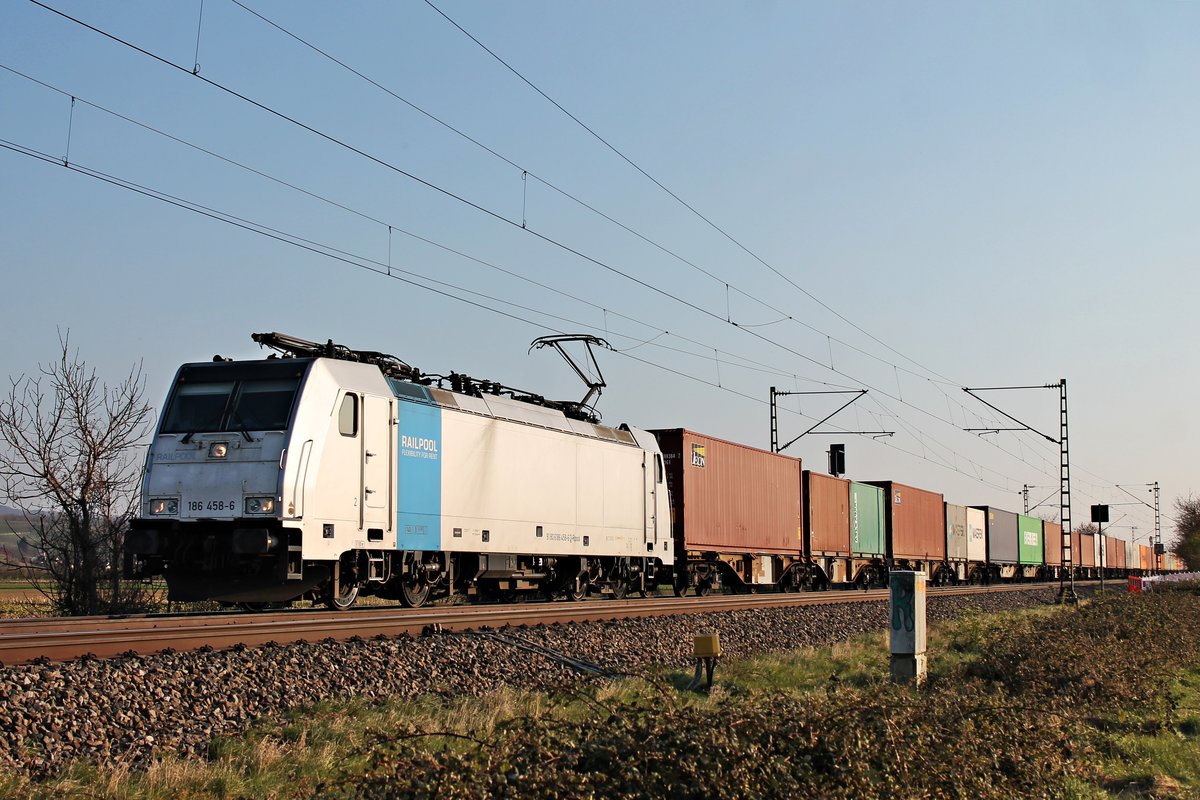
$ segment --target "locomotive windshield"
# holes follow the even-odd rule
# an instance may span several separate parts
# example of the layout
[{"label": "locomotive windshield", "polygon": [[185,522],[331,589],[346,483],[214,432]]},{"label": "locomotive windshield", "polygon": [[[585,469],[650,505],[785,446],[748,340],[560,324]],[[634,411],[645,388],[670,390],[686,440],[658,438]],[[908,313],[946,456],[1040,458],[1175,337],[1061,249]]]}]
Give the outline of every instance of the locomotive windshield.
[{"label": "locomotive windshield", "polygon": [[245,365],[189,365],[182,370],[172,393],[161,429],[161,433],[186,433],[285,430],[289,425],[296,395],[306,364],[271,364],[269,368],[254,370]]}]

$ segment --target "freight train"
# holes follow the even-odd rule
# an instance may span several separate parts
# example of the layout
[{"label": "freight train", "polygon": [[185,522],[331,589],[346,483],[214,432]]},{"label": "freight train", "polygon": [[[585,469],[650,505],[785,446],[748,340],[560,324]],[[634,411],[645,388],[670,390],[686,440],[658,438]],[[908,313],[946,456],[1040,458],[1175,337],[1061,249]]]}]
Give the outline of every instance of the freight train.
[{"label": "freight train", "polygon": [[[996,509],[956,506],[936,493],[891,482],[859,483],[802,469],[800,460],[680,429],[648,431],[626,425],[604,426],[587,403],[556,401],[459,374],[429,375],[387,354],[267,332],[253,339],[279,352],[262,360],[192,362],[179,368],[146,458],[140,514],[126,537],[126,575],[135,579],[164,575],[172,601],[212,600],[255,608],[308,598],[344,610],[361,595],[378,595],[415,608],[432,598],[456,595],[498,599],[648,596],[667,585],[675,594],[772,589],[785,591],[885,584],[889,568],[924,569],[935,584],[1055,578],[1062,571],[1061,530],[1053,523]],[[1106,536],[1105,575],[1150,572],[1154,554]],[[1080,578],[1099,575],[1093,537],[1074,541]]]}]

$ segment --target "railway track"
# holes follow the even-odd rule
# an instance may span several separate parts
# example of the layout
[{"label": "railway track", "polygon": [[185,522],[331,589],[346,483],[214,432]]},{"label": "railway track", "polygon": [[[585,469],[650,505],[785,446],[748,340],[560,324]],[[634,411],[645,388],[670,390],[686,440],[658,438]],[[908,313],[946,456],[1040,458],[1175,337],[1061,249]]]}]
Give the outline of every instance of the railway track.
[{"label": "railway track", "polygon": [[[574,603],[543,602],[523,604],[431,607],[427,608],[369,607],[342,612],[322,611],[288,611],[265,613],[224,612],[212,614],[177,614],[8,620],[0,623],[0,664],[26,664],[42,657],[61,662],[87,656],[107,658],[128,654],[147,655],[165,650],[188,651],[204,648],[225,649],[238,645],[253,646],[275,643],[416,635],[433,630],[454,631],[702,613],[761,608],[887,601],[888,589],[837,591],[813,593],[728,595],[612,601],[603,599]],[[930,598],[1044,589],[1058,586],[1057,582],[998,586],[929,588]]]}]

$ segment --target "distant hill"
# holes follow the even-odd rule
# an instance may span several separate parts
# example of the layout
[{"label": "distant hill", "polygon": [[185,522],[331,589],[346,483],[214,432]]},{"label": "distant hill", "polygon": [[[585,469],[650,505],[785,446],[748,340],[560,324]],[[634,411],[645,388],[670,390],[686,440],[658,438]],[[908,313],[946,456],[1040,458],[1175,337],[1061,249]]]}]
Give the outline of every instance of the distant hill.
[{"label": "distant hill", "polygon": [[22,512],[18,509],[10,507],[0,504],[0,517],[22,516]]}]

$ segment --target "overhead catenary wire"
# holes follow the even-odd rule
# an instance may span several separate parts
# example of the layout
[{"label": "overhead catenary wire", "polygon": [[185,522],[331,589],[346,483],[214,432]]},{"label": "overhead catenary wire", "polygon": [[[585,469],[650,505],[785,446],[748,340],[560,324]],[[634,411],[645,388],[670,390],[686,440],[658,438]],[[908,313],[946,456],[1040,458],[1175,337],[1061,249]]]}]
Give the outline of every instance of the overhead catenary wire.
[{"label": "overhead catenary wire", "polygon": [[[394,269],[389,275],[380,263],[347,254],[339,249],[319,244],[294,234],[287,233],[111,175],[76,164],[63,165],[74,172],[208,218],[371,272],[382,277],[393,279],[516,321],[542,329],[546,326],[521,316],[416,280]],[[768,404],[764,399],[720,384],[690,373],[617,350],[619,355],[661,371],[723,391],[761,405]],[[4,149],[47,163],[58,164],[59,160],[50,155],[0,138],[0,149]],[[883,440],[877,440],[879,444],[911,457],[918,458],[941,468],[967,474],[925,456]],[[994,489],[1005,490],[1005,486],[987,481],[981,474],[975,480]],[[449,285],[423,276],[424,280]],[[813,417],[786,410],[809,419]],[[565,332],[551,328],[556,334]],[[491,297],[497,302],[508,303]]]},{"label": "overhead catenary wire", "polygon": [[430,0],[425,0],[426,4],[524,83],[563,113],[621,159],[711,228],[777,276],[856,330],[895,354],[929,373],[949,382],[949,378],[921,364],[872,334],[827,304],[772,265],[661,182],[529,79],[443,11]]},{"label": "overhead catenary wire", "polygon": [[[196,78],[263,111],[412,180],[430,189],[480,212],[495,220],[528,232],[540,240],[644,287],[715,320],[725,322],[721,315],[649,283],[538,231],[521,225],[512,219],[339,139],[212,79],[196,74]],[[166,58],[37,0],[29,0],[33,4],[67,20],[183,73],[192,74],[185,68]],[[796,349],[749,329],[742,328],[735,323],[726,323],[764,342],[768,343],[824,369],[822,362]],[[892,397],[891,393],[840,370],[832,369],[835,373]],[[938,421],[949,424],[939,416],[923,408],[896,398],[909,407]]]},{"label": "overhead catenary wire", "polygon": [[[217,82],[202,76],[195,75],[208,84],[243,100],[263,110],[356,153],[505,223],[516,226],[517,222],[459,195],[352,146]],[[532,234],[544,241],[631,280],[649,289],[716,319],[721,319],[720,315],[689,302],[637,278],[626,274],[603,262],[539,232],[530,230]],[[34,4],[169,66],[187,72],[185,68],[151,52],[35,0],[31,0]],[[940,416],[880,389],[882,394],[898,400],[906,406],[958,430],[952,420],[948,421]],[[823,363],[781,343],[747,330],[751,335],[820,366],[825,367]],[[866,383],[845,372],[832,370],[838,374],[860,383]]]},{"label": "overhead catenary wire", "polygon": [[[468,134],[403,96],[277,22],[252,9],[240,0],[230,0],[237,6],[299,43],[372,85],[448,130],[477,146],[514,168],[520,170],[524,188],[526,178],[531,177],[574,202],[717,282],[724,284],[727,304],[725,322],[744,328],[766,327],[785,321],[791,321],[809,330],[825,335],[830,348],[830,369],[833,370],[832,345],[835,340],[842,346],[892,366],[896,374],[897,391],[894,397],[906,405],[900,386],[899,371],[903,371],[926,380],[941,390],[939,383],[952,384],[950,380],[940,381],[931,380],[897,364],[831,335],[782,311],[775,306],[741,289],[672,250],[651,239],[548,180]],[[764,323],[734,323],[728,307],[728,295],[731,290],[782,315],[779,319]],[[1029,466],[1037,468],[1023,457],[994,442],[988,442],[999,450]],[[547,96],[546,99],[553,103],[574,120],[594,134],[593,131]],[[953,402],[966,413],[967,409],[962,403],[946,395],[948,403]],[[1042,459],[1043,469],[1049,475],[1050,465],[1048,460]],[[535,85],[526,80],[532,88],[545,96]],[[483,49],[488,50],[482,43],[475,40]],[[948,423],[953,426],[952,412]],[[523,211],[522,226],[526,225]],[[446,17],[453,24],[462,29],[452,20]],[[430,4],[440,14],[441,10]],[[624,158],[623,154],[612,148],[616,152]]]},{"label": "overhead catenary wire", "polygon": [[[204,75],[194,74],[195,78],[288,123],[296,126],[330,143],[347,150],[377,165],[397,173],[433,191],[479,212],[496,221],[526,232],[545,243],[577,257],[714,320],[726,322],[721,315],[616,267],[509,217],[334,136]],[[185,68],[169,59],[37,0],[28,0],[33,4],[185,74],[192,74]],[[741,328],[735,323],[726,323],[752,336],[823,368],[823,363],[796,349],[751,330]]]},{"label": "overhead catenary wire", "polygon": [[[520,171],[522,183],[522,228],[526,228],[525,208],[527,180],[531,178],[665,254],[725,286],[727,292],[732,291],[782,316],[777,322],[790,321],[805,329],[826,335],[830,342],[837,341],[839,345],[925,380],[932,380],[847,341],[831,335],[731,283],[686,257],[647,236],[564,188],[524,166],[456,126],[451,124],[319,46],[238,0],[230,1],[266,24],[366,82],[447,130],[462,138],[513,168]],[[743,327],[761,327],[772,323],[751,324],[737,323]],[[727,312],[726,322],[735,324]]]},{"label": "overhead catenary wire", "polygon": [[[594,129],[560,103],[442,10],[431,0],[425,0],[426,4],[531,89],[546,100],[609,150],[715,231],[770,271],[850,326],[888,350],[948,384],[956,383],[943,374],[922,364],[866,330],[811,293],[753,251],[743,243],[664,184]],[[898,390],[895,397],[904,403],[899,387],[898,371],[903,368],[889,361],[897,371]],[[829,368],[833,369],[832,351]],[[745,295],[751,299],[762,302],[750,295]]]},{"label": "overhead catenary wire", "polygon": [[[639,319],[596,303],[578,295],[552,286],[495,263],[421,235],[375,216],[288,181],[102,105],[73,95],[64,89],[29,75],[1,62],[0,69],[144,130],[150,132],[254,175],[387,229],[388,235],[388,264],[391,264],[391,237],[396,232],[479,265],[600,311],[648,328],[655,334],[648,340],[643,339],[635,346],[639,347],[665,336],[696,345],[706,350],[718,349],[707,343],[659,328]],[[813,377],[799,375],[720,348],[721,355],[735,359],[734,365],[773,376],[799,378],[820,385],[839,386]],[[659,343],[655,346],[678,353],[705,358],[709,356]]]}]

